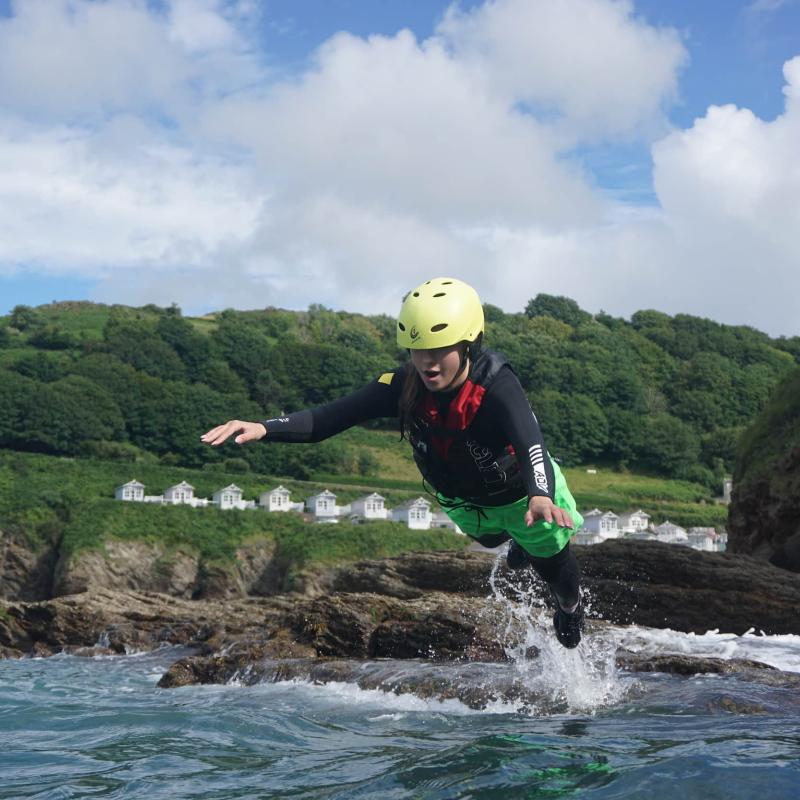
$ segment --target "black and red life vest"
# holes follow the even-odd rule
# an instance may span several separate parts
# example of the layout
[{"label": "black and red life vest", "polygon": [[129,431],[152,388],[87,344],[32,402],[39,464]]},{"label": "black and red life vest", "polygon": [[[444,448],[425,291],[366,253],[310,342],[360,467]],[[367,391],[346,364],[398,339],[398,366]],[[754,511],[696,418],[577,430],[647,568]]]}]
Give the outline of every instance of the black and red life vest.
[{"label": "black and red life vest", "polygon": [[415,461],[423,476],[439,493],[448,497],[458,497],[478,503],[499,495],[524,495],[525,491],[513,448],[508,444],[495,453],[471,436],[470,426],[479,410],[485,395],[500,370],[509,365],[504,357],[491,351],[484,351],[471,366],[469,375],[444,412],[440,411],[431,392],[426,393],[414,413],[409,437]]}]

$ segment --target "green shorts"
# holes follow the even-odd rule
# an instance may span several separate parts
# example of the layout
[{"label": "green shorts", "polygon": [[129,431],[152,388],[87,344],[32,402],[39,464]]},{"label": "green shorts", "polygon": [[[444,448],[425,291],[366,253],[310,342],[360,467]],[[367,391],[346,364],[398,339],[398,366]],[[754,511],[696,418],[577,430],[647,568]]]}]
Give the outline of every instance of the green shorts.
[{"label": "green shorts", "polygon": [[486,534],[506,532],[531,555],[541,557],[550,557],[561,551],[575,532],[583,525],[583,519],[578,511],[565,479],[557,464],[551,459],[555,480],[554,504],[570,513],[574,525],[572,529],[559,526],[555,523],[538,520],[530,527],[526,526],[524,518],[528,505],[528,498],[524,497],[513,503],[501,506],[477,506],[468,503],[466,507],[447,508],[447,504],[466,502],[457,498],[447,498],[437,494],[442,508],[450,518],[465,533],[473,538]]}]

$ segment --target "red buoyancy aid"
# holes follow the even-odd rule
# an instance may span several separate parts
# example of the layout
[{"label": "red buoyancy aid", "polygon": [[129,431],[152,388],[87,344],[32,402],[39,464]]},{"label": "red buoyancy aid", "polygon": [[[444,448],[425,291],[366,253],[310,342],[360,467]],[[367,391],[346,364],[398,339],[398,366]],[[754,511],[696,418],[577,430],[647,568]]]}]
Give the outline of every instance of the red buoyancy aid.
[{"label": "red buoyancy aid", "polygon": [[[409,437],[415,461],[423,476],[429,483],[446,496],[486,494],[487,488],[480,475],[474,475],[466,487],[456,476],[462,474],[455,464],[473,463],[467,443],[469,434],[467,430],[474,419],[490,386],[502,368],[509,364],[504,357],[492,351],[484,351],[471,366],[469,375],[449,404],[447,411],[443,414],[437,406],[432,393],[426,392],[414,412],[412,430]],[[503,475],[501,482],[489,493],[518,491],[522,484],[513,449],[510,444],[504,448],[504,452],[496,454],[497,475]],[[477,478],[479,485],[473,483]]]},{"label": "red buoyancy aid", "polygon": [[462,385],[458,394],[454,397],[449,406],[444,421],[431,393],[426,393],[420,408],[417,413],[427,422],[431,433],[431,443],[442,458],[446,459],[453,440],[452,436],[442,436],[439,432],[459,432],[465,430],[474,418],[480,406],[487,387],[468,378]]}]

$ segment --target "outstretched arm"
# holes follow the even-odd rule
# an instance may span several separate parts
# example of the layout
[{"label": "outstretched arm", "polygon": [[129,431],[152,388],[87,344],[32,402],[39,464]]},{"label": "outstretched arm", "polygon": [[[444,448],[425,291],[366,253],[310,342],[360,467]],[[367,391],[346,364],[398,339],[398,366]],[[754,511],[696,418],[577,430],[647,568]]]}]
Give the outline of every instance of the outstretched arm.
[{"label": "outstretched arm", "polygon": [[364,421],[375,418],[396,416],[403,376],[403,367],[394,372],[386,373],[350,394],[321,406],[258,422],[247,422],[232,420],[209,431],[200,440],[215,446],[221,444],[232,435],[237,434],[234,441],[238,444],[265,438],[273,441],[290,442],[319,442]]}]

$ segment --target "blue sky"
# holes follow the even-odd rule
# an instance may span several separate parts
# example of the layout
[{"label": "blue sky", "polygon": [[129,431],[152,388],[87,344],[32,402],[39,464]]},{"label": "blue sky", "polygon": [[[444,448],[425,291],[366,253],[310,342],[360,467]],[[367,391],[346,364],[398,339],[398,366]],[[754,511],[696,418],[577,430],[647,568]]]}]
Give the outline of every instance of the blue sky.
[{"label": "blue sky", "polygon": [[[788,335],[800,334],[795,236],[800,181],[789,165],[797,114],[786,110],[784,65],[800,54],[800,1],[568,0],[573,14],[556,12],[553,0],[441,3],[419,0],[138,2],[134,0],[0,0],[0,180],[0,214],[0,311],[62,299],[181,305],[186,313],[272,305],[301,308],[318,301],[339,309],[392,311],[403,288],[432,272],[458,272],[492,302],[514,311],[538,291],[571,295],[586,308],[627,316],[642,307],[692,313]],[[764,297],[748,286],[756,263]],[[126,47],[124,31],[137,34],[138,47]]]}]

